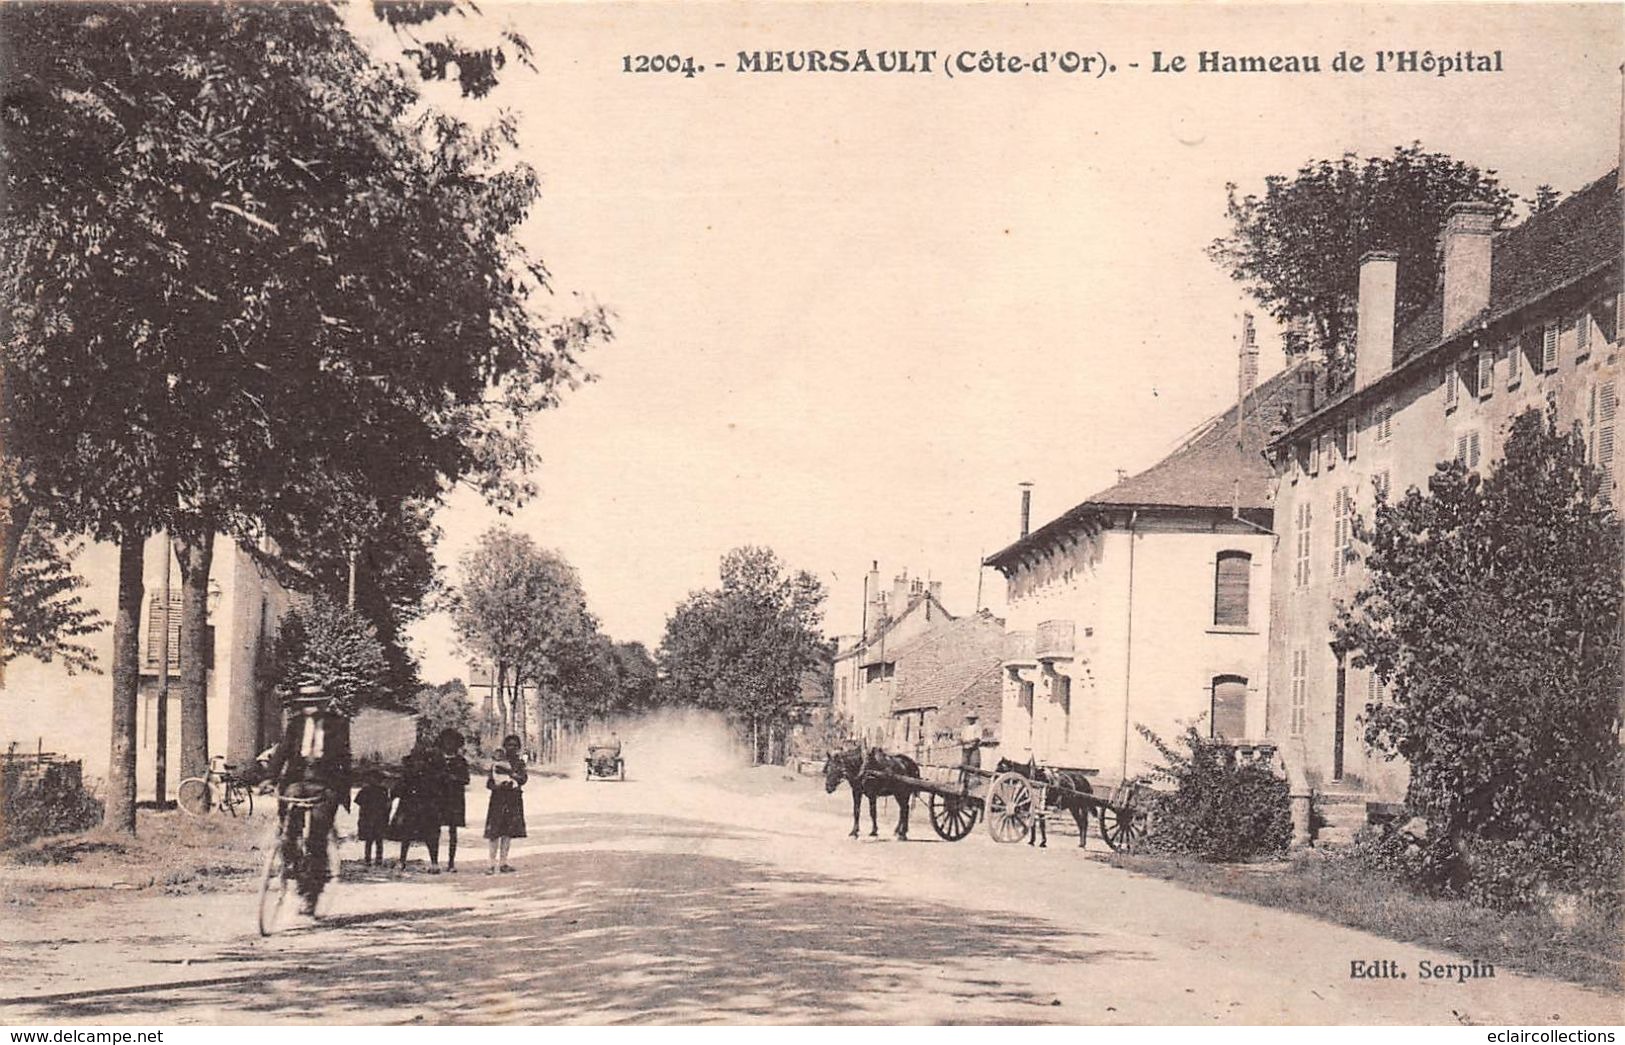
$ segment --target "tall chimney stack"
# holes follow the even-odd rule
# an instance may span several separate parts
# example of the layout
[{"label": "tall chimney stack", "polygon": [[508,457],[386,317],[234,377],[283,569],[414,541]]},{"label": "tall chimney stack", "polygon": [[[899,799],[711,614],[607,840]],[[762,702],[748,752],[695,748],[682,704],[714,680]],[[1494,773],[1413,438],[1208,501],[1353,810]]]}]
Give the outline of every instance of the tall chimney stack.
[{"label": "tall chimney stack", "polygon": [[1020,537],[1024,538],[1029,535],[1030,527],[1031,497],[1031,489],[1033,485],[1031,482],[1022,482],[1018,484],[1021,489]]},{"label": "tall chimney stack", "polygon": [[1258,360],[1259,355],[1254,324],[1254,318],[1251,312],[1243,312],[1239,347],[1238,394],[1238,405],[1256,388],[1259,367]]},{"label": "tall chimney stack", "polygon": [[1360,259],[1357,307],[1356,347],[1355,352],[1356,388],[1364,388],[1380,378],[1392,369],[1394,341],[1398,254],[1386,251],[1373,251],[1366,254]]},{"label": "tall chimney stack", "polygon": [[1488,307],[1490,298],[1491,250],[1496,212],[1495,205],[1483,202],[1463,201],[1448,207],[1445,226],[1441,236],[1443,263],[1443,292],[1442,337],[1447,338],[1461,330]]}]

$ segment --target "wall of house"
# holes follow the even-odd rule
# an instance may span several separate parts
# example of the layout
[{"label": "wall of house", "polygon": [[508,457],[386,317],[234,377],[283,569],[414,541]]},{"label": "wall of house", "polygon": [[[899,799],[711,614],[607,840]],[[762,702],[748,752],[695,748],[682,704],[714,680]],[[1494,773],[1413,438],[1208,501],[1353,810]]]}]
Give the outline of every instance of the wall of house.
[{"label": "wall of house", "polygon": [[[1274,538],[1217,514],[1178,512],[1140,512],[1129,532],[1127,512],[1115,527],[1081,543],[1051,582],[1030,587],[1010,603],[1008,631],[1031,630],[1044,620],[1067,619],[1074,621],[1076,656],[1034,669],[1006,672],[1003,708],[1003,748],[1007,757],[1100,770],[1102,780],[1135,776],[1162,761],[1136,727],[1143,724],[1170,742],[1189,724],[1209,732],[1213,679],[1232,675],[1247,679],[1247,739],[1262,739],[1267,690],[1270,553]],[[1246,627],[1217,627],[1214,623],[1214,582],[1218,555],[1227,550],[1251,555],[1248,622]],[[1070,709],[1060,701],[1060,676],[1070,679]],[[1031,712],[1024,701],[1023,681],[1033,684]]]},{"label": "wall of house", "polygon": [[[1283,756],[1302,767],[1311,786],[1362,790],[1375,800],[1402,801],[1409,774],[1404,764],[1367,753],[1363,738],[1364,707],[1377,693],[1369,672],[1344,664],[1343,763],[1339,778],[1334,753],[1338,726],[1337,681],[1340,663],[1329,645],[1338,602],[1349,600],[1364,582],[1365,568],[1356,558],[1339,577],[1335,569],[1336,503],[1345,489],[1359,515],[1368,523],[1374,519],[1375,482],[1386,482],[1392,499],[1414,486],[1424,491],[1438,461],[1454,459],[1463,436],[1478,436],[1478,471],[1487,471],[1502,454],[1512,419],[1525,410],[1555,404],[1561,428],[1577,423],[1590,439],[1601,429],[1591,403],[1606,385],[1620,393],[1619,338],[1615,323],[1598,321],[1615,304],[1610,282],[1600,281],[1564,299],[1539,305],[1495,328],[1461,337],[1445,353],[1394,388],[1366,396],[1352,412],[1358,422],[1353,456],[1339,438],[1330,439],[1313,474],[1306,468],[1310,430],[1297,445],[1298,465],[1285,460],[1280,467],[1275,527],[1281,536],[1272,569],[1275,631],[1270,647],[1269,734],[1281,744]],[[1524,350],[1524,332],[1558,320],[1558,350],[1555,370],[1542,373],[1536,356],[1522,355],[1514,378],[1508,357]],[[1307,583],[1298,574],[1298,524],[1304,504],[1309,508]],[[1479,386],[1477,346],[1493,352],[1491,380]],[[1447,406],[1446,366],[1461,374],[1454,406]],[[1389,438],[1383,439],[1376,422],[1383,407],[1392,409]],[[1577,320],[1582,312],[1590,328],[1588,350],[1581,352]],[[1612,475],[1620,476],[1620,449],[1613,440]],[[1328,422],[1342,432],[1342,421]]]},{"label": "wall of house", "polygon": [[[75,569],[87,582],[80,594],[106,620],[106,628],[85,640],[95,650],[101,674],[70,675],[59,663],[45,664],[23,657],[8,664],[0,696],[0,745],[17,742],[19,749],[31,750],[38,746],[83,760],[87,777],[105,780],[110,752],[112,625],[116,614],[118,553],[112,544],[91,543],[75,562]],[[248,555],[224,538],[218,538],[210,577],[211,592],[219,592],[209,621],[215,626],[214,669],[208,673],[209,751],[242,763],[276,739],[274,727],[269,731],[253,684],[262,628],[274,635],[276,622],[287,610],[290,598],[277,582],[263,576]],[[140,630],[142,677],[137,709],[137,776],[139,797],[152,797],[155,772],[158,675],[156,661],[148,663],[148,608],[161,590],[166,546],[162,536],[149,539],[144,550],[145,595]],[[170,680],[168,786],[172,790],[179,780],[180,711],[177,673]],[[179,571],[171,559],[171,589],[179,591]]]}]

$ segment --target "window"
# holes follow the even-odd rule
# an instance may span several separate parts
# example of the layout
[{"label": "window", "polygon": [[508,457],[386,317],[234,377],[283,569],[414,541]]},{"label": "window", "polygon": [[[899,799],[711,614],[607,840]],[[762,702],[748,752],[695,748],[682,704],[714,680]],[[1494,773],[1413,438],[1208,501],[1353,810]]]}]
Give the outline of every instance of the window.
[{"label": "window", "polygon": [[1311,576],[1311,555],[1312,511],[1309,503],[1306,499],[1298,504],[1295,520],[1296,552],[1295,575],[1295,585],[1300,588],[1308,586]]},{"label": "window", "polygon": [[1354,519],[1353,500],[1348,486],[1338,487],[1335,499],[1334,522],[1334,546],[1332,560],[1332,576],[1343,577],[1348,574],[1352,545],[1352,535]]},{"label": "window", "polygon": [[1479,398],[1485,398],[1491,395],[1493,391],[1494,361],[1494,348],[1485,347],[1479,349],[1478,355],[1477,378],[1477,394]]},{"label": "window", "polygon": [[1249,620],[1249,608],[1251,557],[1249,553],[1238,551],[1224,551],[1219,554],[1216,561],[1215,576],[1214,625],[1224,627],[1246,627]]},{"label": "window", "polygon": [[1576,338],[1576,360],[1585,358],[1590,353],[1591,325],[1591,319],[1589,309],[1584,307],[1575,318]]},{"label": "window", "polygon": [[865,683],[873,683],[893,678],[895,674],[895,662],[886,662],[885,663],[869,665],[865,670]]},{"label": "window", "polygon": [[1385,687],[1380,677],[1375,670],[1371,668],[1368,672],[1367,681],[1367,700],[1369,705],[1379,705],[1385,700]]},{"label": "window", "polygon": [[1302,649],[1292,650],[1290,705],[1290,736],[1299,737],[1304,735],[1306,723],[1307,687],[1307,651]]},{"label": "window", "polygon": [[1298,446],[1288,447],[1287,454],[1287,467],[1290,481],[1295,484],[1301,479],[1303,471],[1302,452]]},{"label": "window", "polygon": [[1480,435],[1476,430],[1458,435],[1454,460],[1460,462],[1469,470],[1477,469],[1480,459]]},{"label": "window", "polygon": [[1541,347],[1542,371],[1549,374],[1557,369],[1559,325],[1555,320],[1547,323],[1543,329]]},{"label": "window", "polygon": [[1372,425],[1375,432],[1375,438],[1378,443],[1386,443],[1391,439],[1392,433],[1391,422],[1394,408],[1390,402],[1384,402],[1375,409]]},{"label": "window", "polygon": [[1460,387],[1460,380],[1458,370],[1455,364],[1448,364],[1445,369],[1443,377],[1444,393],[1444,408],[1447,413],[1456,409],[1459,401]]},{"label": "window", "polygon": [[1595,462],[1602,474],[1601,494],[1605,503],[1611,503],[1614,477],[1615,435],[1615,421],[1617,410],[1617,399],[1616,382],[1611,380],[1602,384],[1598,393],[1598,420]]},{"label": "window", "polygon": [[[163,601],[160,594],[156,593],[149,597],[146,656],[144,666],[156,673],[158,668],[161,634],[164,630],[163,613]],[[169,597],[168,643],[167,658],[170,675],[178,672],[180,667],[180,632],[182,609],[181,591],[172,589]]]},{"label": "window", "polygon": [[1357,416],[1351,416],[1345,421],[1344,442],[1344,450],[1347,459],[1352,460],[1357,457],[1358,423]]},{"label": "window", "polygon": [[1211,686],[1210,736],[1215,739],[1241,740],[1246,737],[1246,712],[1247,680],[1241,676],[1226,675],[1213,678]]},{"label": "window", "polygon": [[1309,472],[1310,476],[1318,475],[1321,467],[1322,440],[1319,435],[1310,439],[1309,450]]},{"label": "window", "polygon": [[1336,431],[1327,431],[1321,435],[1323,446],[1323,461],[1325,468],[1329,471],[1335,468],[1340,459],[1341,451],[1339,444],[1341,433]]},{"label": "window", "polygon": [[1507,389],[1517,388],[1521,381],[1523,351],[1518,339],[1514,338],[1506,346]]}]

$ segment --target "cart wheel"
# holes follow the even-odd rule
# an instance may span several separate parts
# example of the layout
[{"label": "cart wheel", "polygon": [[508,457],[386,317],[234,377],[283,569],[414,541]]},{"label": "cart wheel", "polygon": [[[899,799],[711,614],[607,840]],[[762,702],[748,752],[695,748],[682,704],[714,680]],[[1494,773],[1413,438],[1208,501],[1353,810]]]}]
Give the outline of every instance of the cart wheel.
[{"label": "cart wheel", "polygon": [[206,779],[199,777],[193,777],[183,780],[179,785],[177,791],[177,806],[192,816],[200,816],[207,812],[209,807],[209,789]]},{"label": "cart wheel", "polygon": [[1006,843],[1023,841],[1028,838],[1034,818],[1036,805],[1032,789],[1027,780],[1014,772],[996,775],[988,789],[986,800],[986,817],[989,831],[996,842]]},{"label": "cart wheel", "polygon": [[1147,820],[1145,814],[1128,809],[1121,809],[1103,804],[1098,807],[1099,832],[1102,838],[1112,850],[1131,854],[1147,835]]},{"label": "cart wheel", "polygon": [[935,831],[943,840],[951,842],[958,841],[969,835],[974,828],[980,813],[980,806],[958,795],[942,795],[931,793],[928,800],[930,820]]}]

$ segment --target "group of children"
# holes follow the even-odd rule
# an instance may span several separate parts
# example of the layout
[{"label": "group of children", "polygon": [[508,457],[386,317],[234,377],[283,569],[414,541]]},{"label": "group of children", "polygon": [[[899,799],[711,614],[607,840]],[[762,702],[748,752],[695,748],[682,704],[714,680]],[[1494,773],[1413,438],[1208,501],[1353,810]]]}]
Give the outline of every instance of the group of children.
[{"label": "group of children", "polygon": [[[466,741],[460,732],[447,728],[430,744],[422,741],[404,761],[400,779],[391,789],[376,771],[366,777],[354,800],[357,808],[357,834],[364,845],[365,865],[382,867],[385,863],[383,852],[385,839],[400,842],[399,866],[404,869],[412,842],[423,842],[430,859],[429,874],[439,874],[439,843],[442,826],[448,830],[447,871],[455,874],[459,827],[465,826],[465,789],[471,778],[470,764],[462,753]],[[487,769],[487,786],[490,796],[484,834],[489,846],[488,874],[514,872],[508,862],[510,839],[526,837],[522,789],[528,778],[518,736],[509,735]]]}]

